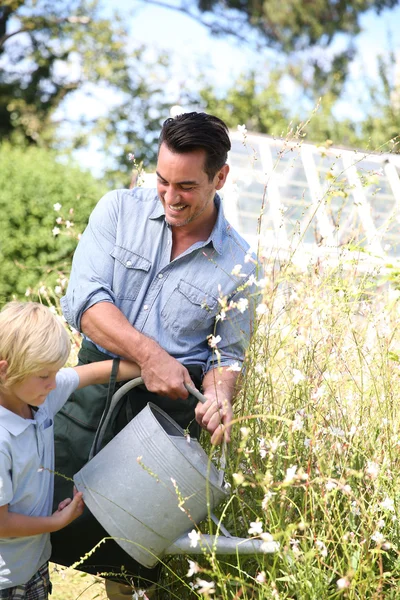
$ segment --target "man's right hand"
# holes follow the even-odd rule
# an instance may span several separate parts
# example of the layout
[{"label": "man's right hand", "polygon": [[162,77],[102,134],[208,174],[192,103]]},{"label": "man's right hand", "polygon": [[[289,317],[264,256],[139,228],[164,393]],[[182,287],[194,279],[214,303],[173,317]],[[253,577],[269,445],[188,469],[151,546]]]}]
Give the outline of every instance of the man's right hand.
[{"label": "man's right hand", "polygon": [[195,387],[186,368],[164,350],[153,340],[133,328],[117,307],[108,302],[99,302],[88,309],[82,314],[81,324],[83,332],[94,342],[112,353],[119,355],[130,361],[138,363],[141,370],[141,374],[147,389],[151,392],[169,397],[174,400],[181,398],[186,399],[189,395],[183,383]]},{"label": "man's right hand", "polygon": [[179,361],[172,357],[155,342],[149,339],[145,354],[145,358],[140,361],[141,375],[148,390],[163,396],[166,396],[174,400],[181,398],[185,399],[189,396],[185,387],[185,383],[194,388],[195,386],[188,371]]}]

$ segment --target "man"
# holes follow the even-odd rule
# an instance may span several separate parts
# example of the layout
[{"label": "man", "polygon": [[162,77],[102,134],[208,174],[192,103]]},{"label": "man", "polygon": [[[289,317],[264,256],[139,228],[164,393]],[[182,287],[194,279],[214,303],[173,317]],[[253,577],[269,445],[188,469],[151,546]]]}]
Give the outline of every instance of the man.
[{"label": "man", "polygon": [[[105,195],[95,208],[75,253],[70,281],[62,306],[66,320],[85,335],[79,357],[80,362],[103,360],[113,355],[139,363],[146,389],[133,389],[125,414],[119,415],[120,428],[150,400],[162,408],[183,427],[198,437],[201,427],[210,432],[212,443],[219,443],[223,436],[229,442],[232,417],[232,401],[237,377],[251,333],[253,284],[255,262],[248,254],[249,246],[226,221],[217,191],[223,188],[230,169],[226,162],[230,144],[227,127],[219,118],[203,113],[187,113],[165,120],[160,137],[157,170],[157,189],[116,190]],[[92,440],[106,402],[107,390],[93,386],[67,404],[56,425],[56,470],[70,477],[86,462]],[[202,405],[187,393],[185,384],[201,388],[208,401]],[[106,550],[102,559],[95,552],[94,559],[95,571],[110,570]],[[77,443],[75,426],[92,431]],[[69,546],[55,536],[53,542],[57,559],[57,548]],[[139,568],[139,575],[154,581],[155,577],[148,570]],[[61,479],[57,486],[61,495],[63,486]],[[97,541],[88,536],[89,543]]]}]

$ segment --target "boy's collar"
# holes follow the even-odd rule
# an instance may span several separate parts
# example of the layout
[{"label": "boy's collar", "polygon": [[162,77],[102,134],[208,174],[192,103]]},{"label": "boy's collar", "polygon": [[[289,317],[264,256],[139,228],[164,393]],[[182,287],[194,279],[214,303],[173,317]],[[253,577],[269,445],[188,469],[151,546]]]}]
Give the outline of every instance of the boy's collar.
[{"label": "boy's collar", "polygon": [[34,419],[26,419],[12,412],[4,407],[0,405],[0,422],[1,426],[14,436],[20,435],[28,426],[35,422]]}]

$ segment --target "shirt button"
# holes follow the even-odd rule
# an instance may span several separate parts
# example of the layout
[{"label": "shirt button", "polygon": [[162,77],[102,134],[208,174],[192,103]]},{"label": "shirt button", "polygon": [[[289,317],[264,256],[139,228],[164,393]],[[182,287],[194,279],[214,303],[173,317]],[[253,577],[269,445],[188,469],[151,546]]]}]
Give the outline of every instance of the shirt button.
[{"label": "shirt button", "polygon": [[146,303],[143,307],[143,310],[148,310],[149,307]]},{"label": "shirt button", "polygon": [[129,259],[126,263],[126,266],[129,267],[133,264],[132,263]]},{"label": "shirt button", "polygon": [[158,273],[158,278],[161,279],[163,278],[163,274],[161,272],[159,275]]}]

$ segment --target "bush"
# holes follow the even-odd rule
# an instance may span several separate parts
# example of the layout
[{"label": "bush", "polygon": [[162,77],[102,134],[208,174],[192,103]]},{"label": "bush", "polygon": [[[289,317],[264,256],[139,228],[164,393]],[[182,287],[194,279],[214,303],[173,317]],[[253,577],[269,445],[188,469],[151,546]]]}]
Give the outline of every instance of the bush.
[{"label": "bush", "polygon": [[0,228],[1,232],[0,255],[1,262],[0,281],[0,303],[22,296],[31,288],[35,288],[42,281],[49,285],[55,285],[60,272],[69,271],[72,257],[77,241],[77,233],[83,230],[93,207],[105,191],[105,185],[95,179],[90,173],[82,171],[75,166],[60,164],[53,153],[39,148],[15,148],[4,142],[0,147]]}]

